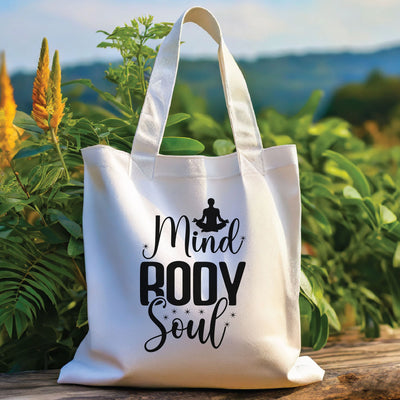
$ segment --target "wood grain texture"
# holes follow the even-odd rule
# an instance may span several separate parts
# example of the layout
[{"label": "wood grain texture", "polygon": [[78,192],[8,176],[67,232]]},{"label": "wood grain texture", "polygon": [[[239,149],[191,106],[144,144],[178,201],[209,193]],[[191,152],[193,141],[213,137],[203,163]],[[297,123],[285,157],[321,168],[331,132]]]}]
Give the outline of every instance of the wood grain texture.
[{"label": "wood grain texture", "polygon": [[375,341],[353,341],[347,336],[332,340],[327,347],[317,352],[307,350],[302,353],[311,356],[326,372],[323,382],[299,388],[289,389],[241,391],[223,390],[151,390],[128,388],[104,388],[73,385],[57,385],[58,370],[26,372],[13,374],[0,374],[0,399],[27,400],[102,399],[129,400],[171,400],[195,399],[208,400],[234,400],[238,399],[261,400],[277,399],[286,400],[336,400],[340,399],[385,400],[391,400],[400,399],[400,330],[394,335],[390,335]]}]

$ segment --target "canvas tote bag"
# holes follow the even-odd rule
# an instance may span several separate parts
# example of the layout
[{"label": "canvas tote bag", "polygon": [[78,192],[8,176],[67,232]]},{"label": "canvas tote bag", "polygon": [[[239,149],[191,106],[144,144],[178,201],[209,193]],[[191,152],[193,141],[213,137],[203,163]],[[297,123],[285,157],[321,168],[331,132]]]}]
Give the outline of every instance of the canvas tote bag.
[{"label": "canvas tote bag", "polygon": [[[91,385],[115,385],[149,387],[194,387],[246,389],[288,387],[307,384],[322,380],[324,371],[308,357],[300,357],[299,275],[300,271],[300,201],[297,154],[294,144],[263,149],[250,98],[243,75],[225,45],[217,22],[209,11],[197,6],[184,12],[162,44],[154,68],[130,155],[103,144],[83,149],[85,169],[83,221],[88,298],[89,332],[80,345],[73,360],[62,368],[58,382]],[[159,153],[176,77],[182,26],[184,22],[194,22],[206,30],[219,45],[218,55],[225,96],[237,153],[218,157],[194,156],[166,156]]]}]

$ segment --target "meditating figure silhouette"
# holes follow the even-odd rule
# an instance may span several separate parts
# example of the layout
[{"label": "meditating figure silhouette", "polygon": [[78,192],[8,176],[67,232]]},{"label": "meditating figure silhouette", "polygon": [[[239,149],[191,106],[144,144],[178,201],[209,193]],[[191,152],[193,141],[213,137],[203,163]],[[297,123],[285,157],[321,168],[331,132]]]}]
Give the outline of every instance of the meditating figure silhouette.
[{"label": "meditating figure silhouette", "polygon": [[212,197],[208,201],[209,207],[203,210],[203,214],[201,219],[194,218],[193,221],[198,227],[202,229],[202,232],[212,232],[210,231],[216,232],[225,227],[229,222],[229,220],[224,220],[220,215],[219,209],[214,207],[215,201]]}]

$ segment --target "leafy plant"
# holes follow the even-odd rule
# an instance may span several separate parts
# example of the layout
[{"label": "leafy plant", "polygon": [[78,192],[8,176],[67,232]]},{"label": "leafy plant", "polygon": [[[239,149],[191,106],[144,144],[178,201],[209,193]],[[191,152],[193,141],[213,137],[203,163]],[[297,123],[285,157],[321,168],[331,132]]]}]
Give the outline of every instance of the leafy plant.
[{"label": "leafy plant", "polygon": [[309,302],[301,301],[303,328],[303,342],[318,348],[326,341],[329,332],[324,316],[335,331],[340,329],[339,319],[344,324],[360,324],[367,338],[379,336],[379,327],[383,322],[395,327],[399,322],[399,273],[396,254],[399,224],[396,218],[399,214],[398,161],[395,148],[392,153],[369,147],[353,135],[347,122],[337,118],[329,118],[316,123],[312,123],[312,117],[322,93],[314,92],[305,106],[295,117],[287,118],[272,110],[268,110],[258,117],[265,145],[296,143],[299,153],[303,211],[302,232],[304,250],[302,276],[302,294]]},{"label": "leafy plant", "polygon": [[[78,123],[78,128],[89,129],[96,133],[101,143],[105,143],[125,151],[130,151],[133,138],[148,85],[148,81],[158,49],[154,49],[145,44],[150,40],[159,40],[168,34],[171,28],[172,23],[153,23],[153,16],[139,18],[135,20],[131,20],[130,25],[126,24],[122,27],[116,27],[113,32],[98,31],[106,35],[106,39],[97,46],[103,48],[114,48],[119,52],[122,58],[122,65],[110,66],[105,75],[106,79],[117,86],[115,94],[105,92],[95,87],[89,79],[79,79],[65,83],[65,85],[80,84],[96,91],[102,99],[115,109],[116,114],[95,123],[90,118],[81,118]],[[172,137],[163,138],[161,150],[165,154],[198,154],[204,150],[203,144],[196,140],[190,138]],[[169,115],[167,127],[178,124],[184,120],[190,118],[190,114],[180,113]],[[90,109],[85,112],[90,115]]]}]

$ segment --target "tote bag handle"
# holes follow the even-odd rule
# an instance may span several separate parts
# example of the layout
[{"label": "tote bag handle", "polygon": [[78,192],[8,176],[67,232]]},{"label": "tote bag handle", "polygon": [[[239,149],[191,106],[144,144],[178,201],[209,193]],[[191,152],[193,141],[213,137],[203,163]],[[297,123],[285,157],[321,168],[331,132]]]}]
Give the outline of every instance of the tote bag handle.
[{"label": "tote bag handle", "polygon": [[135,135],[132,148],[131,156],[148,176],[153,177],[156,158],[159,152],[167,120],[175,84],[179,59],[181,36],[183,23],[194,22],[204,29],[219,45],[218,56],[226,103],[238,156],[247,158],[258,170],[263,171],[261,154],[263,147],[252,104],[244,77],[224,42],[218,22],[209,11],[201,7],[194,7],[189,9],[177,20],[168,36],[164,40],[160,47],[151,76],[147,92]]}]

